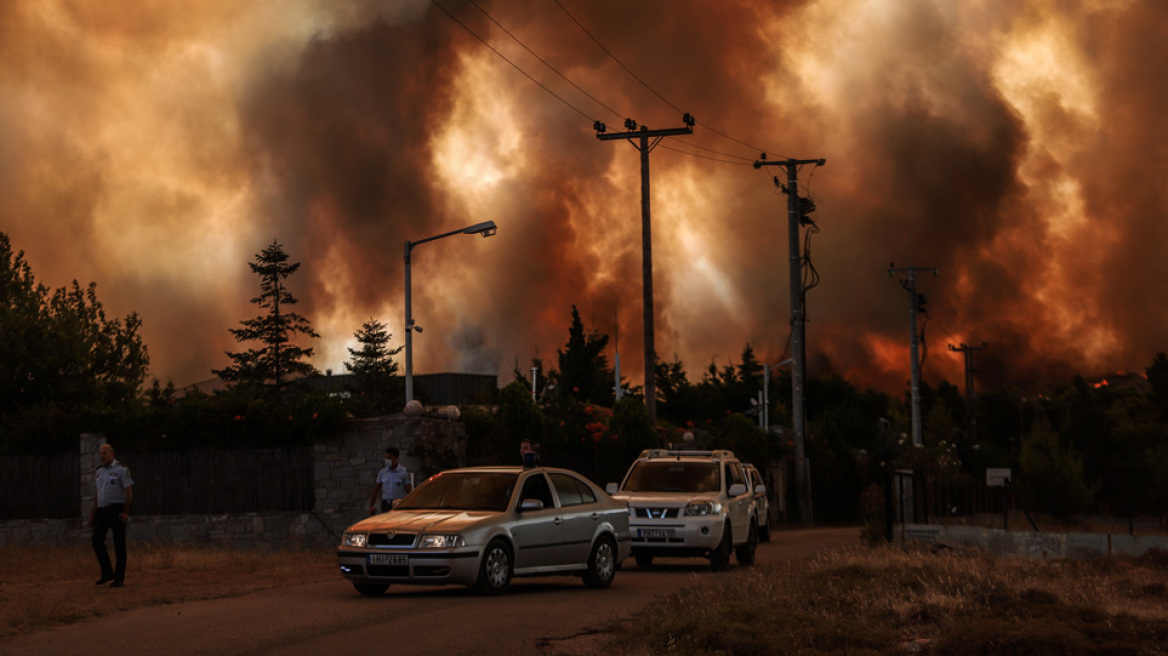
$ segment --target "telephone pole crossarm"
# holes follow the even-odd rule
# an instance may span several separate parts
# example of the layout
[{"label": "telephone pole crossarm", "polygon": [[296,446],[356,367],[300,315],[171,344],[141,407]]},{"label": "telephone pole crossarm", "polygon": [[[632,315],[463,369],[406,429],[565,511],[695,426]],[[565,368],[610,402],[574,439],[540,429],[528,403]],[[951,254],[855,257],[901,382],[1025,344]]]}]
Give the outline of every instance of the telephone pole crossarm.
[{"label": "telephone pole crossarm", "polygon": [[607,141],[625,139],[655,138],[671,136],[680,136],[693,134],[693,127],[686,127],[651,130],[643,127],[638,130],[631,130],[624,132],[610,133],[606,132],[597,134],[597,138],[602,141]]}]

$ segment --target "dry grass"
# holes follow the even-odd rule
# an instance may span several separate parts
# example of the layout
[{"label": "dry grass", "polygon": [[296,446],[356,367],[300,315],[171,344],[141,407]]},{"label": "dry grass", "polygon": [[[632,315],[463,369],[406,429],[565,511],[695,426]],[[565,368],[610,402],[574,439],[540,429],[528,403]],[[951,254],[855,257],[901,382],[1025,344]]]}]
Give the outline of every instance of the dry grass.
[{"label": "dry grass", "polygon": [[617,626],[607,652],[626,655],[669,653],[690,654],[895,654],[899,653],[972,654],[1168,654],[1168,554],[1156,551],[1138,559],[1106,559],[1084,562],[993,559],[976,550],[903,549],[889,546],[873,549],[859,547],[806,560],[733,571],[711,586],[671,596]]},{"label": "dry grass", "polygon": [[335,578],[335,550],[273,552],[175,546],[143,546],[130,543],[125,587],[117,590],[93,586],[101,573],[89,545],[57,548],[0,547],[0,629],[0,639],[55,625],[152,605],[243,595],[253,591]]}]

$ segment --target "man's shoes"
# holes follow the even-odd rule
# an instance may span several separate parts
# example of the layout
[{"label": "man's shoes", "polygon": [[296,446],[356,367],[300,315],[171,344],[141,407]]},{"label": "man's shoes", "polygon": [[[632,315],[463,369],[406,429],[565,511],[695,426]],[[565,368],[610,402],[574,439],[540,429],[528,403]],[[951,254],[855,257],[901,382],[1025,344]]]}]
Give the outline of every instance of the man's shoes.
[{"label": "man's shoes", "polygon": [[113,580],[113,577],[107,577],[103,576],[98,581],[94,584],[98,586],[108,583]]},{"label": "man's shoes", "polygon": [[114,580],[112,584],[109,586],[112,588],[119,588],[123,587],[123,581],[119,580]]}]

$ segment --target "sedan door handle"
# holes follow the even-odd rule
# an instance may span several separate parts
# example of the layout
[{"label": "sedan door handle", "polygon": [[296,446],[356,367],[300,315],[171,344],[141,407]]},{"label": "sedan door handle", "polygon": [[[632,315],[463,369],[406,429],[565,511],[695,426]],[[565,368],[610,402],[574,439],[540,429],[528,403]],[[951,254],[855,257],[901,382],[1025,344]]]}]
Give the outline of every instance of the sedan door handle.
[{"label": "sedan door handle", "polygon": [[594,521],[598,520],[600,516],[598,512],[592,512],[591,517]]},{"label": "sedan door handle", "polygon": [[558,517],[556,517],[553,521],[554,524],[558,526],[558,525],[562,524],[562,518]]}]

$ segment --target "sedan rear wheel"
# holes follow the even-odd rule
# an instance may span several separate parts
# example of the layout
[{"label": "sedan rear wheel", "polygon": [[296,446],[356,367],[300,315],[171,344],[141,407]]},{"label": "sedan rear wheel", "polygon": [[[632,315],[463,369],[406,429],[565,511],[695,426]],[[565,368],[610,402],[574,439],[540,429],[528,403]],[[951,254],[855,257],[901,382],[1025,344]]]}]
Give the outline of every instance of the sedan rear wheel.
[{"label": "sedan rear wheel", "polygon": [[497,595],[505,593],[509,587],[512,576],[512,569],[510,552],[504,543],[500,541],[492,541],[486,548],[475,587],[477,591],[489,595]]},{"label": "sedan rear wheel", "polygon": [[385,593],[389,586],[389,584],[371,584],[353,583],[354,588],[362,595],[367,596],[379,596]]},{"label": "sedan rear wheel", "polygon": [[601,537],[593,546],[589,558],[587,570],[583,577],[585,585],[590,588],[606,588],[611,584],[615,576],[616,568],[615,550],[611,540],[607,537]]}]

